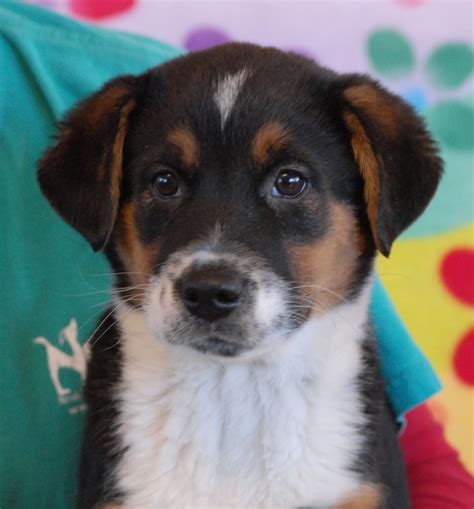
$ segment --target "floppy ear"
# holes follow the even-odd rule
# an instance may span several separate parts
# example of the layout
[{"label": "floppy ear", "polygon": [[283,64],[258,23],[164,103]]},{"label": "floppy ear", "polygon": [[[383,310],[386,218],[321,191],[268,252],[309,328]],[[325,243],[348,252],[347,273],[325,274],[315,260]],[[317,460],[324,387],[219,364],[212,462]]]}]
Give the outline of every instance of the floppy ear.
[{"label": "floppy ear", "polygon": [[343,118],[350,135],[353,154],[364,181],[364,195],[367,206],[367,212],[375,244],[381,253],[388,257],[393,240],[422,213],[433,196],[441,176],[443,166],[435,143],[429,134],[423,122],[409,105],[400,98],[390,93],[376,82],[367,77],[358,75],[342,76],[344,103]]},{"label": "floppy ear", "polygon": [[123,147],[127,129],[128,118],[135,105],[134,95],[137,79],[132,76],[123,76],[109,82],[99,91],[83,101],[69,113],[61,125],[56,144],[48,150],[39,162],[38,179],[42,191],[53,207],[68,223],[82,234],[90,243],[95,251],[105,248],[113,229],[119,204],[122,169]]}]

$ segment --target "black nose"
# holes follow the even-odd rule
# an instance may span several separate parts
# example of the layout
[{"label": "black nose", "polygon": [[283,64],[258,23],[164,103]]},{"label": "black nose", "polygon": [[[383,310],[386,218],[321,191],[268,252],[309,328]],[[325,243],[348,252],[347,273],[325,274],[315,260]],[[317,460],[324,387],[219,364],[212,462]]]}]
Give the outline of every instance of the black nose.
[{"label": "black nose", "polygon": [[240,305],[242,299],[243,285],[242,278],[235,272],[227,269],[209,268],[202,268],[188,273],[178,284],[178,289],[182,299],[187,309],[194,315],[211,322],[226,317]]}]

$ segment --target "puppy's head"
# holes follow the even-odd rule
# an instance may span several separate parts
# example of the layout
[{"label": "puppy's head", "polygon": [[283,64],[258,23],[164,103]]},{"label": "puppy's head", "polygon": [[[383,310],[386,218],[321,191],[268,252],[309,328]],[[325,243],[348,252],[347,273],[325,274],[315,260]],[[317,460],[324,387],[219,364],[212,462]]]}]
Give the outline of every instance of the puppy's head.
[{"label": "puppy's head", "polygon": [[42,190],[58,213],[87,239],[95,250],[104,249],[116,272],[120,296],[145,309],[151,329],[157,339],[222,356],[237,356],[247,351],[260,351],[281,341],[310,318],[355,297],[370,270],[376,249],[388,256],[393,240],[422,213],[435,191],[442,169],[435,145],[420,120],[409,106],[367,77],[356,75],[337,75],[301,57],[273,49],[241,44],[231,44],[179,58],[139,76],[122,76],[110,82],[70,113],[63,124],[57,142],[41,160],[38,175]]}]

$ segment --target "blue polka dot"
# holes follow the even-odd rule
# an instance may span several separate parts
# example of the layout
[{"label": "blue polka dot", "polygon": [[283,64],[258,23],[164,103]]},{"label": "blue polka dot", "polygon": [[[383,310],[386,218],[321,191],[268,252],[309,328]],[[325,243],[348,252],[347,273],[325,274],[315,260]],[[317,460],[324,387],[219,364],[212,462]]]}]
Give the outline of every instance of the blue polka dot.
[{"label": "blue polka dot", "polygon": [[405,100],[411,104],[417,111],[421,112],[425,110],[427,103],[427,99],[426,94],[424,90],[418,87],[413,87],[405,91],[403,94],[402,94]]}]

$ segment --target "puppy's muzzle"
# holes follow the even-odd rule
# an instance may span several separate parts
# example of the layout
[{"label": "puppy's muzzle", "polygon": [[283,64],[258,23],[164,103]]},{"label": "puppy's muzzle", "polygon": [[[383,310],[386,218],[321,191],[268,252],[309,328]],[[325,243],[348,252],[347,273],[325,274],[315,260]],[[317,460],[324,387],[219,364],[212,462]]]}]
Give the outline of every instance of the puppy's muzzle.
[{"label": "puppy's muzzle", "polygon": [[244,300],[245,296],[245,286],[243,278],[236,272],[228,268],[202,267],[190,271],[186,274],[176,283],[176,287],[178,294],[187,310],[195,316],[210,322],[225,318],[240,306]]}]

